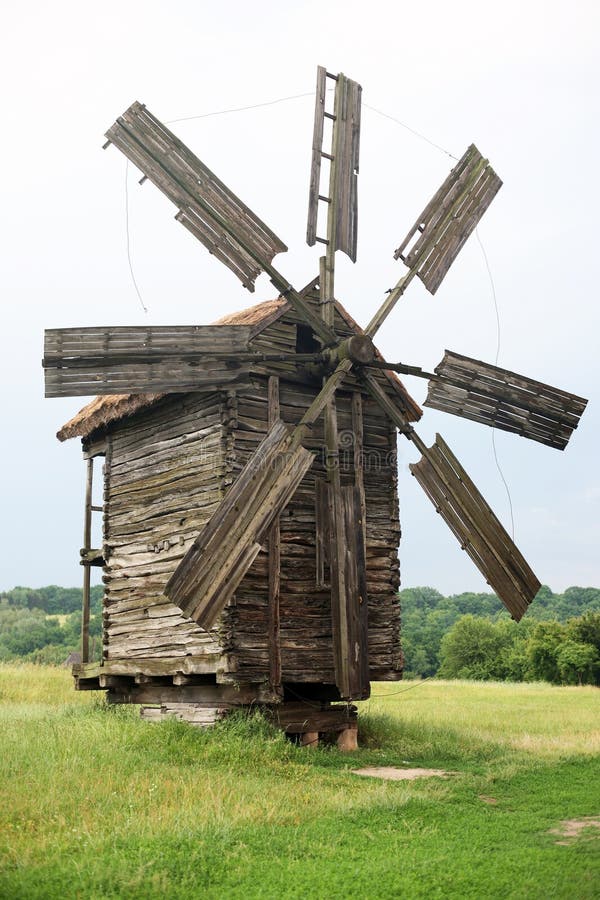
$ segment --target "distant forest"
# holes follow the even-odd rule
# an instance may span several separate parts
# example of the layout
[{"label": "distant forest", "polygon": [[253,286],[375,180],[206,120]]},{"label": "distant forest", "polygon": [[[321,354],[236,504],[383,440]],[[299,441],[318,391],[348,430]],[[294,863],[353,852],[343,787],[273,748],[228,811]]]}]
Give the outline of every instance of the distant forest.
[{"label": "distant forest", "polygon": [[[559,684],[600,684],[600,588],[569,587],[563,594],[555,594],[545,585],[520,624],[513,622],[496,596],[488,593],[464,593],[446,597],[430,586],[402,590],[399,595],[402,608],[402,643],[405,659],[405,672],[408,677],[438,677],[486,680],[543,680]],[[41,663],[62,664],[70,653],[78,650],[81,624],[81,588],[47,587],[35,589],[20,586],[0,594],[0,661],[26,660]],[[91,588],[90,640],[94,657],[99,658],[101,650],[101,603],[103,587],[98,585]]]}]

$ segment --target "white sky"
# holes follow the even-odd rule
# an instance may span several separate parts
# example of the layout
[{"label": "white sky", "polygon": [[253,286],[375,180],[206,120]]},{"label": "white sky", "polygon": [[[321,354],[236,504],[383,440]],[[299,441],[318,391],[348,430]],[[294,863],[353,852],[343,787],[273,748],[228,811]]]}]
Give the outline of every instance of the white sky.
[{"label": "white sky", "polygon": [[[313,90],[318,63],[346,74],[363,84],[363,102],[394,116],[459,156],[472,140],[490,160],[505,184],[479,227],[496,284],[501,320],[500,364],[591,399],[581,424],[565,453],[498,432],[496,444],[513,500],[517,542],[541,581],[558,591],[571,584],[600,585],[598,441],[598,163],[599,5],[595,2],[442,2],[269,2],[105,2],[96,5],[56,0],[52,2],[5,3],[0,21],[2,104],[2,197],[0,225],[2,439],[0,443],[0,590],[19,584],[79,584],[84,471],[78,440],[59,445],[54,433],[85,401],[43,399],[42,355],[43,328],[81,325],[201,323],[275,294],[264,275],[252,296],[173,219],[175,209],[150,183],[140,188],[131,169],[129,182],[131,247],[136,276],[149,312],[141,311],[127,267],[125,227],[125,160],[115,148],[102,152],[103,132],[137,98],[163,121],[261,102]],[[319,251],[304,244],[313,105],[309,97],[250,111],[182,122],[172,128],[291,248],[275,264],[299,287],[316,274]],[[452,165],[448,157],[394,123],[363,108],[359,189],[359,257],[355,266],[338,253],[337,296],[363,325],[403,271],[391,254]],[[433,368],[447,348],[493,362],[496,348],[496,316],[481,250],[472,237],[434,298],[415,283],[382,329],[377,342],[388,358]],[[485,589],[483,581],[407,471],[415,453],[405,441],[400,446],[401,559],[403,587],[429,583],[444,592]],[[429,444],[439,429],[504,523],[509,524],[508,502],[493,459],[490,429],[427,409],[419,431]],[[426,382],[406,379],[416,399],[424,399]]]}]

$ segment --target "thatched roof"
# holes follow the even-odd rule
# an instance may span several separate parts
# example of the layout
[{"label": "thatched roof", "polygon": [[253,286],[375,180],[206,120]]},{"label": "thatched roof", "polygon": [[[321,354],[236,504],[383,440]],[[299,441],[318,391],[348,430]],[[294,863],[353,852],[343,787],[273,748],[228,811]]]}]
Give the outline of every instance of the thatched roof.
[{"label": "thatched roof", "polygon": [[[165,393],[124,394],[98,396],[84,407],[57,432],[57,437],[61,442],[74,437],[85,438],[98,429],[125,418],[151,406],[167,396]],[[261,331],[291,307],[288,301],[282,298],[265,301],[239,311],[225,315],[212,324],[218,325],[255,325],[257,332]],[[420,408],[410,396],[402,383],[395,373],[385,372],[387,379],[401,395],[410,414],[411,422],[419,419],[422,413]],[[336,309],[348,325],[357,333],[361,333],[361,328],[339,302],[336,301]]]}]

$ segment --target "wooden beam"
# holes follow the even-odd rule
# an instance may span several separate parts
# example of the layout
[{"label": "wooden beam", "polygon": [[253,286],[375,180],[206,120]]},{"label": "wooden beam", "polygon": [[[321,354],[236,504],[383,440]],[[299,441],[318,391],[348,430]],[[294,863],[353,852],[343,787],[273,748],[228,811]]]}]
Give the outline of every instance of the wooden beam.
[{"label": "wooden beam", "polygon": [[[84,564],[83,577],[82,602],[81,647],[82,663],[89,662],[89,633],[91,566],[83,560]],[[86,462],[86,482],[84,516],[83,550],[87,552],[91,549],[92,501],[92,495],[94,460],[90,457]]]},{"label": "wooden beam", "polygon": [[[282,675],[281,664],[280,625],[280,574],[281,568],[280,519],[277,515],[270,529],[268,539],[268,632],[269,654],[269,680],[271,688],[274,692],[280,692]],[[280,417],[279,380],[278,376],[270,376],[268,382],[268,424],[270,429]]]}]

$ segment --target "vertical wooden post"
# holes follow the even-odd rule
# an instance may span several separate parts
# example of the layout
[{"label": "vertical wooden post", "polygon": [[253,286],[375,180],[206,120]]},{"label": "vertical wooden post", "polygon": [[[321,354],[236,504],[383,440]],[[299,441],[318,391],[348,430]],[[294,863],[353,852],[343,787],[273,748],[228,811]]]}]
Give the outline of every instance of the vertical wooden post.
[{"label": "vertical wooden post", "polygon": [[[268,538],[268,636],[269,658],[269,678],[271,690],[276,693],[281,694],[281,658],[280,635],[280,581],[281,559],[280,534],[280,521],[278,516],[270,528]],[[268,380],[268,423],[270,428],[280,416],[279,387],[279,376],[270,376]]]},{"label": "vertical wooden post", "polygon": [[362,397],[360,391],[354,391],[352,397],[352,412],[353,448],[353,463],[355,483],[359,490],[360,496],[360,505],[364,546],[366,559],[366,506],[364,480],[364,448],[363,425]]},{"label": "vertical wooden post", "polygon": [[[84,558],[84,563],[82,599],[81,649],[82,662],[89,662],[89,629],[90,607],[90,591],[91,569],[89,562]],[[92,502],[93,469],[94,463],[93,458],[88,458],[87,463],[84,519],[83,550],[88,552],[91,548]]]}]

